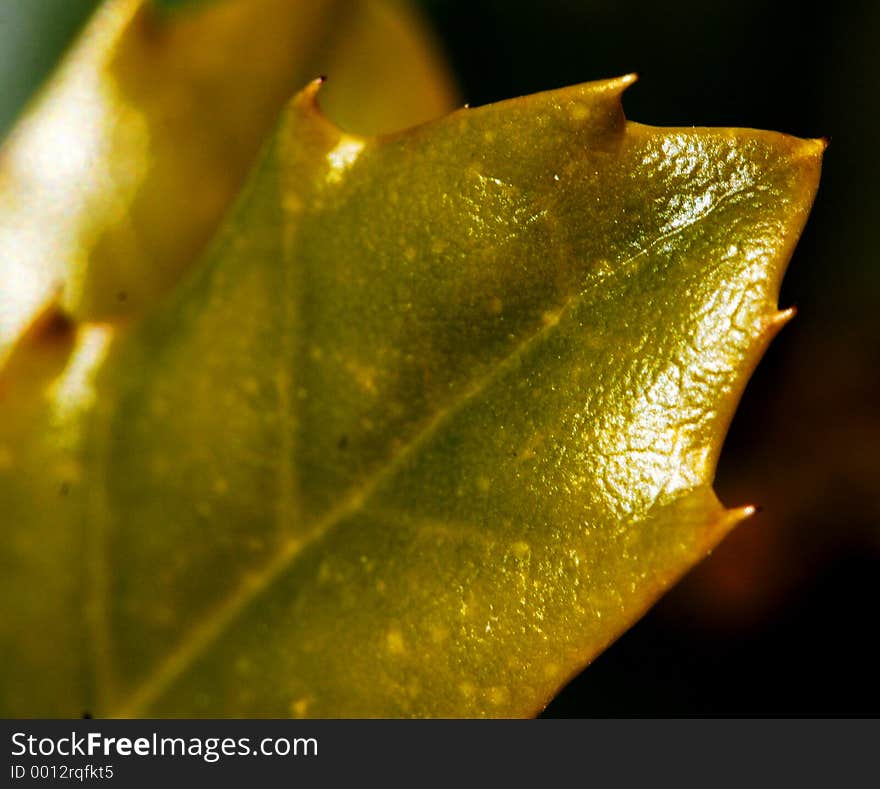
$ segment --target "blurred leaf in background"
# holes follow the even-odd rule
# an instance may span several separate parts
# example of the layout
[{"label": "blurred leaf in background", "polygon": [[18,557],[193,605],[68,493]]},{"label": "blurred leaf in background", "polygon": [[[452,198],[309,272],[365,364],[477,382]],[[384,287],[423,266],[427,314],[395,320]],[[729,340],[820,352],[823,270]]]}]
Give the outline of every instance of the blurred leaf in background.
[{"label": "blurred leaf in background", "polygon": [[[79,453],[82,434],[74,414],[89,411],[88,387],[66,391],[64,369],[83,385],[118,327],[152,307],[198,258],[276,126],[281,108],[319,73],[330,71],[336,76],[325,92],[324,107],[350,129],[371,134],[404,129],[449,111],[455,92],[444,64],[416,12],[394,0],[358,3],[233,0],[169,5],[140,0],[106,0],[3,144],[0,166],[0,385],[3,409],[0,465],[6,483],[3,507],[9,563],[4,565],[5,598],[21,604],[3,614],[7,651],[25,650],[33,660],[13,662],[41,679],[27,682],[6,671],[12,693],[42,692],[47,700],[36,708],[50,711],[76,675],[78,662],[89,650],[77,624],[83,609],[76,574],[46,570],[49,555],[72,557],[85,541],[64,515],[88,464]],[[51,631],[32,625],[49,617],[61,625]],[[32,594],[22,592],[37,576],[41,580]],[[19,25],[5,29],[12,38],[22,32]],[[32,709],[32,702],[6,708]]]},{"label": "blurred leaf in background", "polygon": [[4,0],[0,6],[0,138],[5,135],[27,101],[56,64],[58,59],[97,4],[99,0]]},{"label": "blurred leaf in background", "polygon": [[33,315],[52,297],[75,319],[106,320],[140,314],[171,288],[199,254],[242,184],[289,98],[318,75],[331,70],[336,76],[326,91],[325,108],[344,128],[367,134],[395,131],[441,115],[451,109],[454,93],[444,65],[418,18],[405,5],[389,0],[347,4],[324,0],[296,4],[285,0],[229,0],[168,7],[143,0],[107,0],[3,146],[0,169],[0,266],[12,287],[0,292],[0,357]]}]

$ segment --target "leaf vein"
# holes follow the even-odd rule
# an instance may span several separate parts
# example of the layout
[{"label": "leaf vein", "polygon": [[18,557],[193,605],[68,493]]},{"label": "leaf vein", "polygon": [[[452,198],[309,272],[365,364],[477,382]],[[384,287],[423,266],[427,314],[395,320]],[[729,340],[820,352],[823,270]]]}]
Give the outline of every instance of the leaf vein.
[{"label": "leaf vein", "polygon": [[[557,313],[561,320],[540,326],[469,387],[456,401],[437,411],[412,438],[357,490],[351,493],[338,505],[317,521],[307,535],[282,542],[276,554],[257,571],[245,576],[230,595],[213,609],[202,621],[183,636],[175,649],[130,696],[128,701],[113,717],[134,717],[147,708],[213,644],[220,638],[230,625],[255,599],[278,579],[303,550],[319,541],[348,518],[358,512],[388,478],[392,477],[407,459],[427,443],[449,419],[481,394],[498,378],[557,330],[563,316],[574,308],[587,293],[585,286],[566,297]],[[609,279],[628,275],[630,267],[657,247],[702,222],[723,203],[747,189],[741,188],[720,195],[707,209],[666,233],[662,234],[608,271],[604,271],[586,283],[592,289]]]}]

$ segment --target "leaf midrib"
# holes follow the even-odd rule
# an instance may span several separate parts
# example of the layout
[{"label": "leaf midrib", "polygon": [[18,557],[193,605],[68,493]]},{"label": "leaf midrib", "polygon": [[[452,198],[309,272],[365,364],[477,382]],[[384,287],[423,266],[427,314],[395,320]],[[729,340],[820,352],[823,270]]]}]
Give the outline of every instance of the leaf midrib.
[{"label": "leaf midrib", "polygon": [[[546,325],[541,325],[495,364],[455,401],[436,412],[421,430],[417,433],[358,489],[316,522],[307,535],[284,542],[274,556],[255,573],[247,573],[234,591],[179,640],[178,645],[130,695],[127,702],[108,717],[137,717],[145,710],[213,644],[221,637],[231,623],[265,590],[278,578],[305,549],[318,542],[347,518],[360,510],[380,485],[437,432],[455,414],[480,395],[487,387],[533,348],[555,332],[563,319],[587,294],[587,287],[568,296],[558,310],[559,320]],[[589,286],[593,288],[627,274],[630,266],[660,245],[699,224],[731,198],[747,191],[745,187],[722,194],[703,212],[671,231],[660,235],[640,250],[590,281]]]}]

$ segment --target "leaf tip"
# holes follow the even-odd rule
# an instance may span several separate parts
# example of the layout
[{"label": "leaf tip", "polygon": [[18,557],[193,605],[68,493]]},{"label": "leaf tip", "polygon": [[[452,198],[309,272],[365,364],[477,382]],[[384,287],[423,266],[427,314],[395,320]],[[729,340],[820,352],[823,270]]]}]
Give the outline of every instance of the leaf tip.
[{"label": "leaf tip", "polygon": [[318,99],[321,88],[327,80],[326,75],[321,75],[313,79],[290,100],[284,114],[286,124],[293,124],[298,128],[300,123],[304,120],[309,123],[317,122],[318,126],[325,129],[334,137],[343,132],[324,112]]},{"label": "leaf tip", "polygon": [[638,81],[639,77],[637,73],[633,72],[614,78],[604,80],[597,84],[608,93],[612,94],[615,98],[619,98],[628,88]]},{"label": "leaf tip", "polygon": [[320,75],[313,79],[300,91],[295,100],[298,100],[304,104],[309,103],[317,106],[317,96],[321,88],[327,80],[326,75]]},{"label": "leaf tip", "polygon": [[61,308],[56,294],[51,300],[47,301],[21,334],[6,349],[0,348],[0,402],[1,404],[11,383],[19,378],[30,378],[36,373],[37,379],[56,374],[60,371],[74,348],[79,324]]},{"label": "leaf tip", "polygon": [[14,336],[11,342],[4,352],[0,348],[0,370],[21,349],[37,345],[56,344],[60,341],[68,340],[73,334],[75,329],[75,320],[61,307],[61,299],[64,289],[58,285],[49,296],[39,307],[17,336]]},{"label": "leaf tip", "polygon": [[808,160],[814,160],[818,163],[822,158],[830,142],[830,138],[825,136],[817,138],[804,138],[798,140],[800,156]]},{"label": "leaf tip", "polygon": [[729,530],[741,523],[749,519],[763,510],[759,505],[746,505],[727,510],[724,520],[724,524],[725,530]]},{"label": "leaf tip", "polygon": [[723,538],[735,528],[761,511],[761,507],[756,505],[745,505],[728,509],[724,507],[720,516],[714,520],[713,525],[709,532],[709,541],[706,545],[706,553],[711,552]]},{"label": "leaf tip", "polygon": [[764,327],[764,331],[772,338],[797,315],[797,309],[794,305],[786,309],[777,311],[766,319]]}]

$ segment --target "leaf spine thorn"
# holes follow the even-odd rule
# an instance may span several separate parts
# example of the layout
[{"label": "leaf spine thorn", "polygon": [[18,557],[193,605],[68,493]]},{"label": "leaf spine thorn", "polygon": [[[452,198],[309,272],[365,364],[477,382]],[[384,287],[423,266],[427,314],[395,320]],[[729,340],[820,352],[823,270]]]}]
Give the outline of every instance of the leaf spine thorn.
[{"label": "leaf spine thorn", "polygon": [[771,315],[767,321],[766,328],[775,334],[795,317],[797,313],[797,309],[794,305],[786,309],[778,311]]}]

